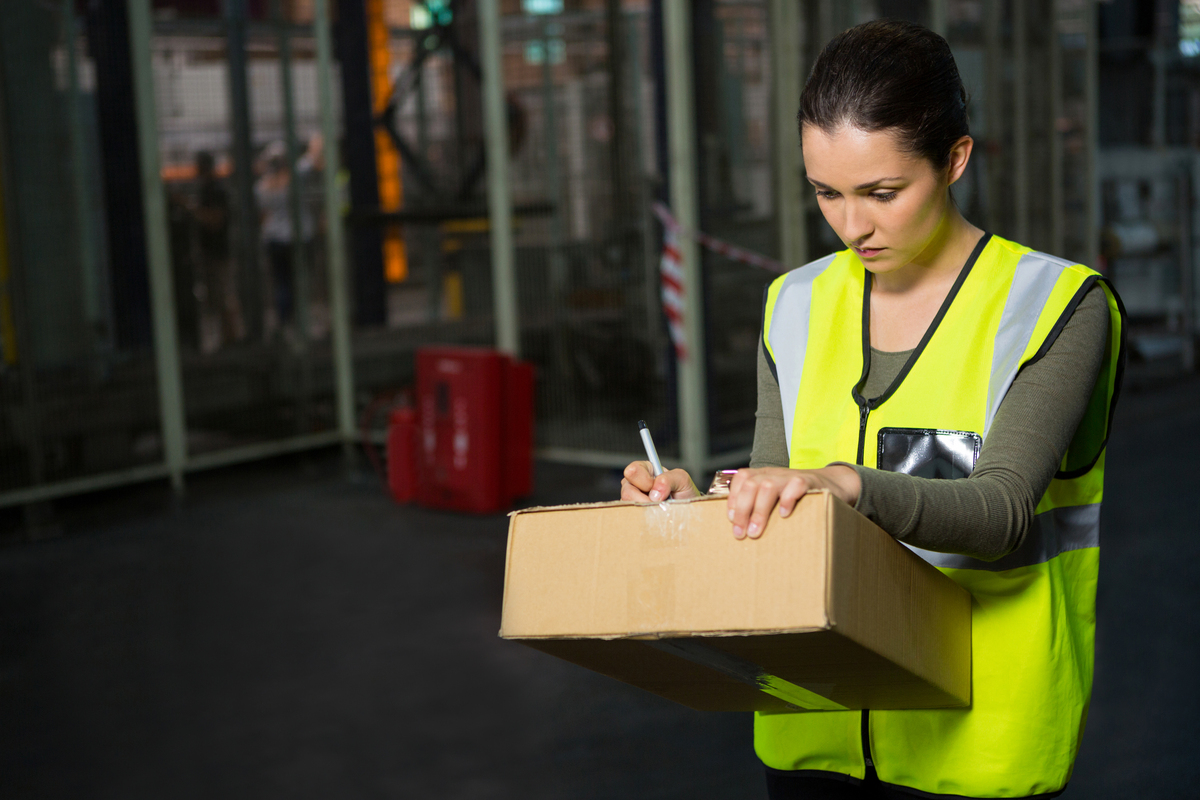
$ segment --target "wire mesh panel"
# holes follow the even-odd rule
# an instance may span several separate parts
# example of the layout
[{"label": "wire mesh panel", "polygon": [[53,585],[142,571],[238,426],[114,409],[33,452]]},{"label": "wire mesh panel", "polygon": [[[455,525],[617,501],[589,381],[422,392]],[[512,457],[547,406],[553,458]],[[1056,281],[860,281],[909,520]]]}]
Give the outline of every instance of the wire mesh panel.
[{"label": "wire mesh panel", "polygon": [[6,155],[0,173],[2,195],[0,268],[0,493],[111,473],[162,462],[136,141],[130,82],[129,44],[124,4],[88,4],[86,16],[78,15],[74,2],[52,3],[5,3],[0,6],[0,153]]},{"label": "wire mesh panel", "polygon": [[[151,54],[179,359],[163,358],[182,373],[189,467],[336,438],[327,230],[345,225],[357,412],[381,409],[413,382],[414,349],[425,343],[491,345],[495,339],[478,12],[475,0],[359,0],[337,4],[334,112],[342,127],[337,142],[321,141],[312,3],[299,0],[155,0]],[[0,494],[92,476],[165,472],[156,374],[148,271],[146,210],[142,194],[127,4],[63,2],[0,4],[0,200]],[[651,209],[655,199],[670,201],[661,5],[640,0],[504,0],[501,31],[521,350],[538,368],[538,442],[545,452],[613,463],[638,450],[635,420],[647,419],[665,456],[678,454],[676,359],[659,298],[663,232]],[[944,1],[937,7],[969,90],[977,146],[969,173],[954,190],[963,214],[990,230],[1083,261],[1095,250],[1093,12],[1087,0]],[[700,229],[758,254],[777,256],[780,238],[772,99],[771,25],[766,0],[699,0],[691,5],[698,199]],[[702,265],[706,352],[710,452],[734,454],[751,444],[762,290],[769,273],[706,251]],[[933,21],[930,3],[888,0],[833,3],[812,1],[799,7],[807,63],[835,32],[878,15]],[[809,199],[805,216],[809,260],[842,247]],[[343,214],[328,219],[320,178],[331,153],[340,154]]]},{"label": "wire mesh panel", "polygon": [[[638,448],[636,420],[647,419],[665,452],[674,452],[674,395],[668,391],[669,352],[658,297],[658,229],[650,214],[653,175],[653,87],[647,73],[647,16],[643,4],[581,3],[562,13],[511,13],[504,20],[504,79],[518,138],[513,144],[512,183],[519,220],[516,238],[522,350],[539,368],[539,445],[588,453],[635,453]],[[557,10],[525,3],[525,10]],[[521,215],[520,208],[538,209]]]},{"label": "wire mesh panel", "polygon": [[327,283],[319,173],[324,166],[325,143],[319,137],[315,52],[310,13],[295,4],[270,3],[250,14],[244,4],[228,4],[231,13],[158,14],[152,46],[163,177],[167,191],[171,253],[190,457],[334,429],[334,412]]},{"label": "wire mesh panel", "polygon": [[[635,419],[664,420],[669,410],[663,391],[666,364],[653,262],[657,248],[647,238],[648,212],[643,130],[635,120],[644,115],[648,84],[638,68],[608,58],[615,36],[622,51],[645,48],[644,19],[595,3],[549,16],[528,14],[515,3],[505,3],[502,36],[522,355],[538,365],[538,434],[540,446],[595,452],[632,452],[638,446]],[[360,402],[388,400],[411,381],[412,349],[426,342],[492,345],[494,326],[478,25],[474,2],[365,2],[362,19],[340,17],[344,38],[361,28],[367,63],[352,65],[348,49],[342,52],[343,85],[349,98],[351,83],[366,74],[364,96],[370,95],[371,118],[354,122],[347,104],[347,156],[351,203],[349,217],[355,288],[355,367]],[[614,80],[631,87],[611,93]]]},{"label": "wire mesh panel", "polygon": [[355,380],[359,403],[368,416],[412,389],[415,348],[431,343],[491,346],[494,340],[491,273],[477,18],[474,3],[412,2],[408,0],[369,0],[362,4],[343,4],[340,12],[342,85],[347,98],[344,149],[348,178],[350,260],[353,273]]},{"label": "wire mesh panel", "polygon": [[[726,0],[695,5],[696,102],[701,225],[708,233],[752,251],[777,258],[779,241],[772,173],[770,24],[766,0]],[[712,253],[704,253],[711,451],[718,453],[748,448],[752,440],[756,397],[755,371],[763,292],[773,274]]]}]

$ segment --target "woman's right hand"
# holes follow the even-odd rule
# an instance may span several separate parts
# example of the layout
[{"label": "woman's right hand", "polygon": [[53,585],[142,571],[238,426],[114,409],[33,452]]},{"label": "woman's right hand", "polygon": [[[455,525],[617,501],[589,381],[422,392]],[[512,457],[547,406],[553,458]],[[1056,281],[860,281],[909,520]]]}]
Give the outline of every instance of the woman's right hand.
[{"label": "woman's right hand", "polygon": [[644,503],[655,503],[670,499],[687,499],[701,496],[701,492],[697,489],[688,473],[682,469],[669,470],[656,477],[649,462],[645,461],[635,461],[625,468],[621,485],[621,500]]}]

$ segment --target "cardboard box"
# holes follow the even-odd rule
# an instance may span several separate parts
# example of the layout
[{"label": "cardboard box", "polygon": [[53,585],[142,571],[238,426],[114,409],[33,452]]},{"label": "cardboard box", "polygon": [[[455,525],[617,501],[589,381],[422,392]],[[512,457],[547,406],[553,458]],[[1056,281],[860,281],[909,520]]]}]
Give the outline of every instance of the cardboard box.
[{"label": "cardboard box", "polygon": [[774,513],[760,540],[736,540],[732,535],[724,497],[646,505],[615,503],[515,511],[510,520],[501,635],[696,709],[725,711],[866,708],[962,707],[970,704],[971,598],[967,592],[828,492],[807,495],[786,520]]}]

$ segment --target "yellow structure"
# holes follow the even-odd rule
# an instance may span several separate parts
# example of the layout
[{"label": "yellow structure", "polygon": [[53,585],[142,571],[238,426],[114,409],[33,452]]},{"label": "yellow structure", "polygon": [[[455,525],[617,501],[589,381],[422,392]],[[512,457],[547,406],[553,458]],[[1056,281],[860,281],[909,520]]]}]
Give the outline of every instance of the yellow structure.
[{"label": "yellow structure", "polygon": [[[391,59],[388,30],[385,19],[383,0],[365,0],[369,60],[374,111],[378,115],[386,109],[391,95]],[[376,162],[380,207],[384,211],[399,211],[403,203],[403,190],[399,152],[385,130],[375,127]],[[407,254],[400,225],[393,224],[385,227],[383,233],[383,256],[386,280],[392,283],[404,282],[408,274]]]}]

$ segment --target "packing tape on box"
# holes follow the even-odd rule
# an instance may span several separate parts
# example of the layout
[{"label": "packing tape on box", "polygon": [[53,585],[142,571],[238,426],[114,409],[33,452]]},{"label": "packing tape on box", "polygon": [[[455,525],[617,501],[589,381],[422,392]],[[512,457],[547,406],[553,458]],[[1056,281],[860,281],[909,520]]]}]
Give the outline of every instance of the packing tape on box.
[{"label": "packing tape on box", "polygon": [[650,646],[708,668],[753,687],[784,702],[798,710],[823,710],[827,711],[848,710],[847,708],[812,691],[769,674],[758,665],[710,646],[694,638],[644,640]]}]

